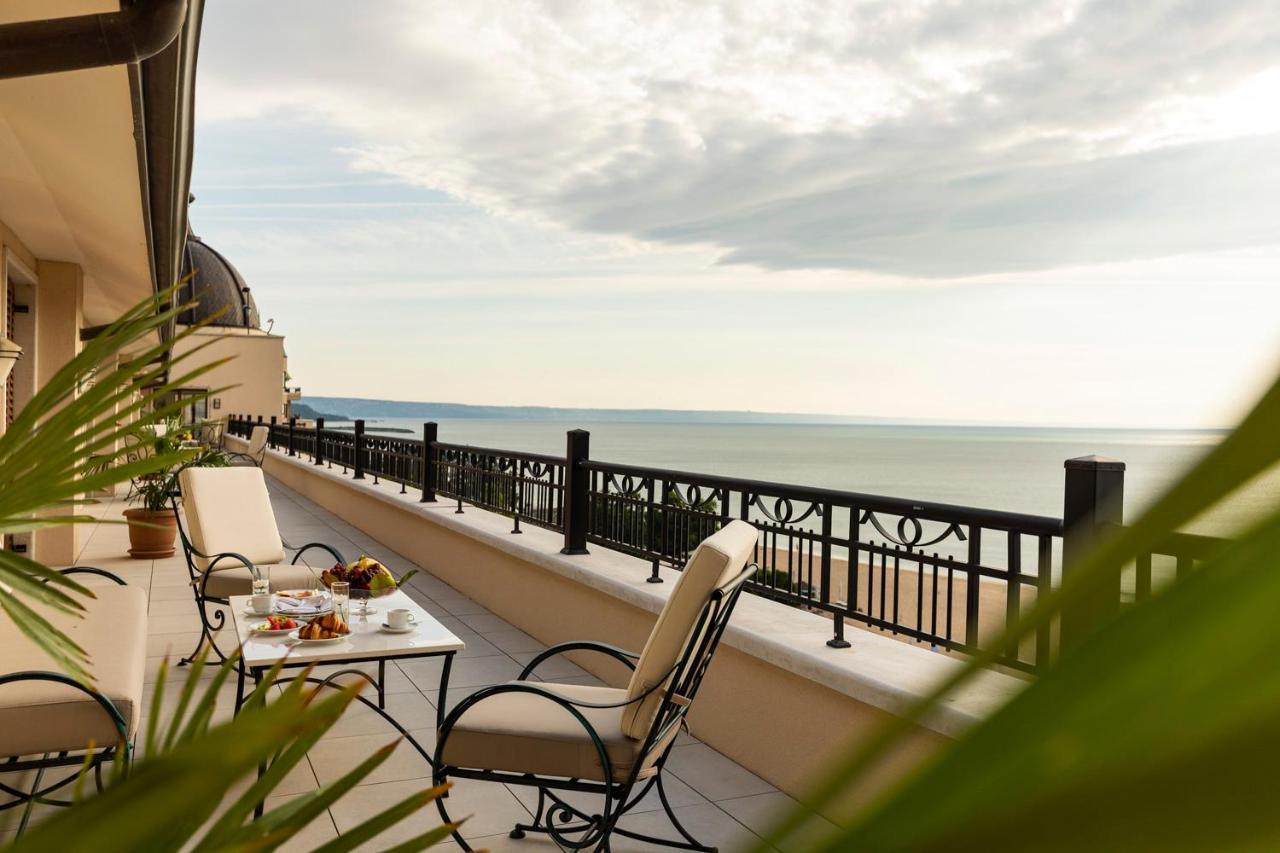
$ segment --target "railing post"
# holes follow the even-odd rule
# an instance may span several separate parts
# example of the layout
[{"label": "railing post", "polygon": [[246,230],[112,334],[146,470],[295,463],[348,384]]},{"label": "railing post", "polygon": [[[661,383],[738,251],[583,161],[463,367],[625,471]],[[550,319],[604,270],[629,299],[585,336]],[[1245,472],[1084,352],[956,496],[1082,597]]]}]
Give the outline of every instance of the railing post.
[{"label": "railing post", "polygon": [[438,424],[434,422],[425,422],[423,428],[421,467],[421,488],[422,494],[419,502],[436,502],[435,487],[435,454],[433,445],[438,439]]},{"label": "railing post", "polygon": [[[982,526],[973,523],[969,526],[968,547],[968,565],[969,569],[966,573],[965,602],[965,645],[972,650],[976,650],[979,642],[980,616],[981,574],[978,569],[981,564],[981,556],[982,546],[981,542]],[[1011,579],[1008,583],[1015,583]]]},{"label": "railing post", "polygon": [[324,452],[322,438],[324,427],[324,417],[317,417],[315,423],[315,429],[313,458],[314,464],[319,466],[324,464]]},{"label": "railing post", "polygon": [[[1096,455],[1065,460],[1063,560],[1064,579],[1094,547],[1109,525],[1123,524],[1124,462]],[[1077,643],[1101,623],[1118,612],[1120,603],[1120,577],[1118,572],[1111,582],[1063,610],[1060,623],[1062,648],[1067,648]]]},{"label": "railing post", "polygon": [[365,423],[363,419],[356,419],[354,422],[354,449],[353,472],[353,479],[357,480],[364,479],[364,435]]},{"label": "railing post", "polygon": [[288,447],[288,455],[297,457],[295,436],[297,419],[295,415],[289,418]]},{"label": "railing post", "polygon": [[272,415],[270,418],[268,436],[268,446],[273,449],[277,448],[275,429],[277,424],[277,416]]},{"label": "railing post", "polygon": [[589,458],[589,431],[576,429],[567,432],[565,484],[565,521],[564,525],[565,543],[561,553],[572,555],[588,554],[586,544],[588,523],[589,473],[583,465]]}]

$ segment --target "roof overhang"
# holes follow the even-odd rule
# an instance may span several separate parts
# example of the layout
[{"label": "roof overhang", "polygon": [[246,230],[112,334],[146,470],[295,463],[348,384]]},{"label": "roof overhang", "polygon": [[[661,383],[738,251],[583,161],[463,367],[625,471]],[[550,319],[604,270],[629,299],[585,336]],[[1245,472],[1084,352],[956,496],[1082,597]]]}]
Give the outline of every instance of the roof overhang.
[{"label": "roof overhang", "polygon": [[[163,49],[140,62],[0,79],[0,218],[38,259],[78,263],[84,271],[84,326],[104,325],[148,295],[176,283],[185,236],[194,120],[194,75],[203,1],[189,0],[177,36]],[[120,12],[121,4],[112,0],[12,0],[0,5],[0,26],[32,20]]]}]

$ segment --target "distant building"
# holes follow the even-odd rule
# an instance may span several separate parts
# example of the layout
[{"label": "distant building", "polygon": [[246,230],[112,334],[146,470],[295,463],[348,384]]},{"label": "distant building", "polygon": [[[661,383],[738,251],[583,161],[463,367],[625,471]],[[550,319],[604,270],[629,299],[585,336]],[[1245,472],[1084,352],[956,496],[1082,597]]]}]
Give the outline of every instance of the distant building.
[{"label": "distant building", "polygon": [[[301,389],[288,387],[287,357],[282,336],[263,330],[256,304],[240,273],[228,259],[193,233],[188,238],[183,256],[182,277],[186,280],[179,297],[183,303],[194,303],[194,307],[178,316],[179,331],[200,322],[206,325],[173,348],[175,358],[184,356],[179,369],[184,373],[229,356],[232,360],[200,376],[195,384],[178,392],[193,398],[185,413],[187,421],[221,420],[230,415],[287,419],[290,403],[301,395]],[[207,399],[194,399],[205,390],[228,388]],[[213,338],[218,340],[198,352],[194,352]]]}]

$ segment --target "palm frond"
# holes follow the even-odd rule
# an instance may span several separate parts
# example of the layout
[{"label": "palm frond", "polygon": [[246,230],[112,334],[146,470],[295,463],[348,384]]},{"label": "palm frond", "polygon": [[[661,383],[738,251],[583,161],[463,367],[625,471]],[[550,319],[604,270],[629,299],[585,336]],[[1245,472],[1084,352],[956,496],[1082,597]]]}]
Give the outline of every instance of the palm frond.
[{"label": "palm frond", "polygon": [[[187,306],[172,306],[175,288],[135,305],[102,333],[86,343],[81,353],[58,370],[26,405],[0,439],[0,528],[5,533],[27,532],[89,520],[87,516],[74,514],[50,515],[50,510],[64,510],[84,503],[83,493],[116,485],[181,461],[181,455],[120,462],[117,447],[126,431],[160,420],[179,410],[183,402],[167,399],[177,385],[165,375],[182,359],[167,359],[174,345],[195,333],[199,327],[191,327],[164,341],[160,331]],[[0,606],[20,630],[67,672],[87,681],[85,652],[58,630],[30,604],[73,615],[79,611],[75,596],[92,596],[85,587],[28,559],[6,552],[0,555]],[[176,376],[186,383],[220,364],[216,361]],[[105,453],[107,459],[89,460],[92,455]]]}]

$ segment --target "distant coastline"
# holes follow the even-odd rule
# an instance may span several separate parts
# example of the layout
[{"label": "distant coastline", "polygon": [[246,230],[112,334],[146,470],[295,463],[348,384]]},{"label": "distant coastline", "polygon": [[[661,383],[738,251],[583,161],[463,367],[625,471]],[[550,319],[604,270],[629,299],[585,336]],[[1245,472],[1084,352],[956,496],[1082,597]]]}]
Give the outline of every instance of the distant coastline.
[{"label": "distant coastline", "polygon": [[[302,417],[324,417],[328,421],[348,421],[352,419],[497,420],[548,422],[576,421],[598,423],[813,425],[915,426],[924,427],[980,427],[1039,428],[1033,425],[958,422],[924,418],[853,416],[807,413],[767,412],[732,410],[630,409],[479,405],[443,402],[422,402],[340,397],[308,396],[295,403],[293,408]],[[1225,428],[1202,427],[1169,427],[1182,432],[1225,433]],[[1072,427],[1076,429],[1122,429],[1147,430],[1152,427]]]}]

